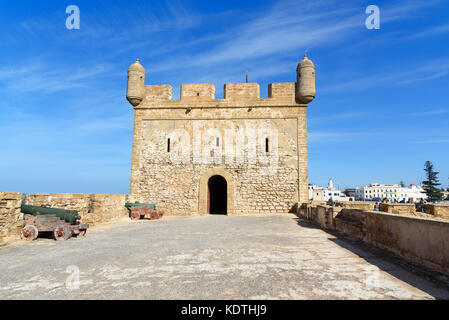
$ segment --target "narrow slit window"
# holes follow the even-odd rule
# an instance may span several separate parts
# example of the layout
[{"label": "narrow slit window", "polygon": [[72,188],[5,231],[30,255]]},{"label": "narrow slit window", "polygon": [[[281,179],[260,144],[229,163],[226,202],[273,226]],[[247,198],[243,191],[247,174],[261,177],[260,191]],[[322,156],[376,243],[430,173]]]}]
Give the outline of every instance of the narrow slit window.
[{"label": "narrow slit window", "polygon": [[270,139],[266,138],[265,143],[265,148],[267,154],[269,151],[269,140]]},{"label": "narrow slit window", "polygon": [[170,138],[168,138],[167,145],[167,152],[170,152],[171,143]]},{"label": "narrow slit window", "polygon": [[219,147],[220,145],[220,138],[217,137],[216,140],[216,146]]}]

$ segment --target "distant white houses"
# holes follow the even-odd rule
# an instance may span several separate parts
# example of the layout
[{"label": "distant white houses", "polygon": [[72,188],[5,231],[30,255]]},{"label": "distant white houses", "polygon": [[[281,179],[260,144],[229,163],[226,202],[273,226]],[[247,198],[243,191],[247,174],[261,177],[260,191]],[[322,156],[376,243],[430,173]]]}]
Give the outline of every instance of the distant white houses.
[{"label": "distant white houses", "polygon": [[345,195],[343,191],[340,190],[335,188],[332,179],[329,179],[329,182],[327,187],[323,187],[311,184],[309,186],[309,200],[316,201],[323,201],[327,202],[331,197],[333,201],[347,201],[351,200]]},{"label": "distant white houses", "polygon": [[323,201],[327,202],[330,198],[335,201],[380,201],[386,198],[390,202],[411,202],[413,203],[418,202],[422,199],[426,200],[427,196],[423,188],[414,184],[407,187],[402,187],[397,184],[386,184],[372,183],[366,186],[355,188],[349,188],[342,191],[334,187],[332,179],[329,179],[328,187],[323,187],[311,184],[309,186],[309,200],[316,201]]},{"label": "distant white houses", "polygon": [[443,191],[443,200],[447,200],[445,201],[449,200],[449,189],[445,191]]},{"label": "distant white houses", "polygon": [[353,189],[346,189],[350,194],[353,193],[356,201],[369,201],[385,199],[385,198],[390,202],[399,202],[403,201],[408,202],[417,202],[422,199],[426,199],[427,197],[424,190],[421,186],[417,186],[413,184],[408,187],[402,187],[396,184],[386,184],[372,183],[370,185]]}]

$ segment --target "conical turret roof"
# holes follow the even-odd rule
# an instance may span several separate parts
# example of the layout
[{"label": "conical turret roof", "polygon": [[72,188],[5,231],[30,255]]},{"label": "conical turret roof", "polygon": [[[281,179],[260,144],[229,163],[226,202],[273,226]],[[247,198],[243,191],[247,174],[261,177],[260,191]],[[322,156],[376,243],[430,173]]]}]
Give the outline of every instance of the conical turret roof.
[{"label": "conical turret roof", "polygon": [[144,67],[140,64],[140,62],[138,58],[135,63],[134,63],[129,67],[129,71],[133,71],[134,70],[138,71],[145,72],[145,71]]},{"label": "conical turret roof", "polygon": [[298,68],[303,67],[313,67],[313,68],[315,67],[313,62],[309,59],[308,58],[305,54],[304,57],[300,62],[299,61]]}]

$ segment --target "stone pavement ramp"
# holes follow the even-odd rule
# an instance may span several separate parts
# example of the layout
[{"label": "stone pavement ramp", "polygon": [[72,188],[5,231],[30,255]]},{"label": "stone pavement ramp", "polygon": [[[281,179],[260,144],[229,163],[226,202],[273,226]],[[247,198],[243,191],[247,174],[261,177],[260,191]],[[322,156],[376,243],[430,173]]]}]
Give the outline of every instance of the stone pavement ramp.
[{"label": "stone pavement ramp", "polygon": [[[66,242],[58,242],[48,239],[40,239],[34,242],[15,244],[0,249],[0,299],[6,299],[436,299],[449,299],[448,278],[437,273],[430,275],[421,272],[403,260],[356,242],[334,236],[297,219],[295,215],[243,216],[166,217],[155,221],[140,221],[95,228],[85,238],[73,239]],[[79,269],[79,283],[73,282]]]}]

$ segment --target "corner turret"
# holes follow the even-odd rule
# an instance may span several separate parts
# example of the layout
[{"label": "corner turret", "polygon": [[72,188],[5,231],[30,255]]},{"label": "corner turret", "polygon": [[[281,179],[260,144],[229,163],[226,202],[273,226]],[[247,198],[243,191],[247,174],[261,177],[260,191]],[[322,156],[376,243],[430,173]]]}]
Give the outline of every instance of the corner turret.
[{"label": "corner turret", "polygon": [[296,96],[298,101],[304,103],[308,104],[314,99],[316,95],[315,82],[315,67],[312,61],[308,59],[305,54],[304,57],[298,65],[297,70],[297,81]]},{"label": "corner turret", "polygon": [[128,71],[127,94],[126,98],[134,107],[140,104],[144,98],[145,88],[145,71],[144,67],[140,63],[138,58],[137,61],[129,67]]}]

